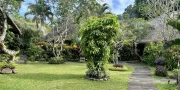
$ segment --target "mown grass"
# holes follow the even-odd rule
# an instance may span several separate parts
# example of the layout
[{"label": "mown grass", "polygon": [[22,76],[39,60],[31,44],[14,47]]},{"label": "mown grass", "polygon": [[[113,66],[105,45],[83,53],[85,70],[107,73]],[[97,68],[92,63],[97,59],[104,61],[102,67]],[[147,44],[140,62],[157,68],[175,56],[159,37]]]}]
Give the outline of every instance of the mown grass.
[{"label": "mown grass", "polygon": [[171,71],[166,72],[168,73],[168,76],[164,77],[158,76],[155,75],[155,67],[152,67],[148,66],[151,70],[152,77],[155,78],[169,78],[173,76],[173,72]]},{"label": "mown grass", "polygon": [[18,70],[18,74],[4,75],[0,75],[0,90],[127,90],[128,86],[128,81],[131,74],[134,69],[133,67],[129,66],[127,66],[129,70],[127,71],[120,72],[116,71],[110,71],[110,73],[111,79],[108,81],[92,81],[85,79],[86,66],[85,63],[75,63],[67,62],[67,63],[59,65],[39,64],[22,64],[18,65],[17,70]]},{"label": "mown grass", "polygon": [[162,83],[156,83],[156,85],[158,89],[159,90],[177,90],[177,85],[175,84]]},{"label": "mown grass", "polygon": [[[168,84],[166,81],[166,83],[160,82],[156,82],[155,84],[158,89],[159,90],[177,90],[177,85],[175,84],[171,84],[173,83]],[[150,67],[149,65],[149,67],[151,70],[152,77],[156,79],[170,78],[173,76],[173,72],[172,71],[168,71],[168,76],[165,77],[157,76],[154,74],[155,70],[155,67]]]}]

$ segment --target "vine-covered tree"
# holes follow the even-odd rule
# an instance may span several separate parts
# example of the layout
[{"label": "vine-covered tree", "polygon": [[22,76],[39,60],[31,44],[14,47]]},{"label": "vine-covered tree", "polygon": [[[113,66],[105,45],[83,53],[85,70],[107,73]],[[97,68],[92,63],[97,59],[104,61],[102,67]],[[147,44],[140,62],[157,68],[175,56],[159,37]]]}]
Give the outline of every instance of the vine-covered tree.
[{"label": "vine-covered tree", "polygon": [[116,19],[118,18],[113,15],[109,14],[100,18],[98,17],[92,17],[87,20],[82,26],[80,30],[81,45],[80,43],[80,45],[83,52],[87,60],[87,64],[88,70],[86,73],[86,77],[93,80],[95,79],[99,80],[103,79],[105,80],[109,79],[109,75],[107,70],[107,66],[108,60],[110,56],[110,46],[113,45],[114,39],[119,31],[120,31],[119,21]]},{"label": "vine-covered tree", "polygon": [[9,56],[10,54],[10,57],[7,62],[8,63],[10,63],[10,61],[14,60],[17,53],[19,53],[19,51],[16,51],[7,49],[7,46],[5,45],[5,41],[4,41],[6,37],[8,26],[8,20],[10,20],[10,19],[7,14],[8,11],[11,10],[12,10],[11,12],[15,9],[19,10],[18,9],[20,8],[21,2],[24,0],[1,0],[0,3],[0,50],[1,50],[8,54]]}]

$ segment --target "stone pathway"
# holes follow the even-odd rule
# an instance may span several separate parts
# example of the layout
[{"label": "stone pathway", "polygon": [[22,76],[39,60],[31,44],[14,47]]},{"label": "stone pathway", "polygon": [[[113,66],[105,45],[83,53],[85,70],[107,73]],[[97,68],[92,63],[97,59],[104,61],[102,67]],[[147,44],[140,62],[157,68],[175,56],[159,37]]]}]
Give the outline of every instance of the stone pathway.
[{"label": "stone pathway", "polygon": [[154,82],[153,78],[151,76],[151,72],[149,68],[141,65],[139,64],[132,64],[135,68],[135,69],[131,76],[129,80],[129,85],[128,90],[158,90],[155,85]]}]

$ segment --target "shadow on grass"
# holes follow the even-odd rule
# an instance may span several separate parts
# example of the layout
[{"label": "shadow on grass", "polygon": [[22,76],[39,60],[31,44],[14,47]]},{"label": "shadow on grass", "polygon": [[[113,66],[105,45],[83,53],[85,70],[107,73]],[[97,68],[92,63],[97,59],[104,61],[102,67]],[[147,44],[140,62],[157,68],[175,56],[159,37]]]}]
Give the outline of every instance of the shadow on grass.
[{"label": "shadow on grass", "polygon": [[83,75],[79,74],[54,74],[40,73],[31,73],[27,74],[23,74],[11,75],[11,78],[28,79],[31,80],[39,80],[46,81],[61,80],[67,80],[65,79],[69,80],[70,79],[75,80],[84,79],[85,77],[85,75],[81,74]]}]

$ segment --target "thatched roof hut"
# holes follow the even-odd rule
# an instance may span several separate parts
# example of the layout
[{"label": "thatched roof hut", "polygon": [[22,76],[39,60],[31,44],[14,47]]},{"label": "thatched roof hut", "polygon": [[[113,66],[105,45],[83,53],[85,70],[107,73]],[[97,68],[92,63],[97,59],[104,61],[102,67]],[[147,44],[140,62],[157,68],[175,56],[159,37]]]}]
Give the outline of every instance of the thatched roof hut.
[{"label": "thatched roof hut", "polygon": [[0,9],[0,16],[3,16],[3,13],[7,19],[7,23],[12,27],[12,29],[8,29],[11,30],[13,33],[18,34],[22,34],[20,30],[10,17],[5,13],[1,10],[3,9]]},{"label": "thatched roof hut", "polygon": [[165,41],[163,40],[168,41],[173,40],[179,37],[180,37],[180,34],[178,30],[174,29],[170,26],[166,27],[165,22],[164,24],[164,19],[162,17],[164,16],[160,16],[160,17],[155,18],[148,22],[147,23],[151,25],[153,28],[152,30],[149,30],[148,34],[141,40],[139,41],[143,43],[148,42]]},{"label": "thatched roof hut", "polygon": [[148,36],[146,36],[141,40],[139,41],[137,45],[138,53],[141,57],[143,54],[144,49],[146,45],[147,44],[151,42],[165,41],[166,42],[173,40],[177,38],[180,38],[180,32],[178,30],[174,29],[170,26],[166,27],[165,23],[164,22],[163,16],[159,16],[159,17],[153,19],[148,22],[147,23],[151,25],[153,28],[150,30],[149,31],[147,35]]}]

